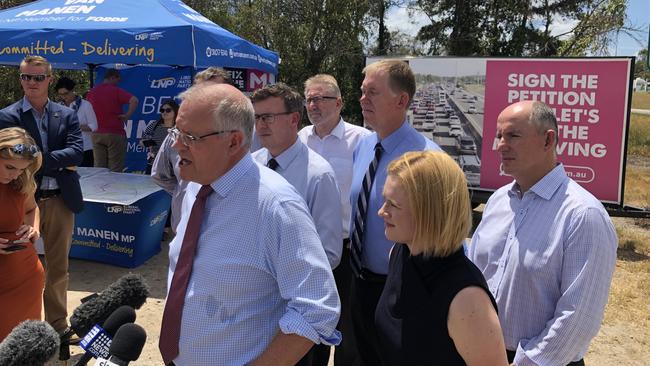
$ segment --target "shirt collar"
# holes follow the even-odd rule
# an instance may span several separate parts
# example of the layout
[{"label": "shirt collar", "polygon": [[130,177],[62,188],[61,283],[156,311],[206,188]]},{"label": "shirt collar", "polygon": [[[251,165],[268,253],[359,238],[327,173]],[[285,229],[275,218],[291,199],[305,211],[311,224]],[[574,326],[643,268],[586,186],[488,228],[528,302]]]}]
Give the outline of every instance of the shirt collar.
[{"label": "shirt collar", "polygon": [[240,179],[247,174],[247,173],[255,164],[250,154],[245,154],[243,158],[233,166],[230,170],[213,182],[210,185],[217,194],[221,197],[226,197],[231,190],[236,186],[237,186]]},{"label": "shirt collar", "polygon": [[[531,187],[530,191],[534,193],[538,196],[546,200],[550,200],[559,187],[561,186],[569,179],[566,174],[562,164],[558,163],[554,169],[553,169]],[[519,189],[519,185],[515,182],[513,182],[508,193],[518,195]]]},{"label": "shirt collar", "polygon": [[[22,111],[25,112],[29,111],[31,109],[35,110],[34,108],[26,97],[24,95],[22,105]],[[49,109],[49,102],[50,104],[49,98],[48,98],[44,108],[44,112],[47,113]]]},{"label": "shirt collar", "polygon": [[[345,125],[342,116],[337,124],[328,135],[324,136],[323,139],[327,138],[329,136],[333,136],[341,140],[343,139],[345,132]],[[320,138],[316,133],[316,128],[312,125],[310,130],[309,131],[309,136],[314,136]]]},{"label": "shirt collar", "polygon": [[[279,168],[284,169],[289,166],[292,161],[300,154],[304,145],[301,141],[297,138],[294,144],[277,156],[275,158],[278,164]],[[270,160],[272,156],[267,149],[267,157],[266,161]]]},{"label": "shirt collar", "polygon": [[340,140],[342,140],[344,136],[345,132],[345,127],[343,119],[341,118],[337,124],[332,131],[331,131],[329,135],[337,137]]},{"label": "shirt collar", "polygon": [[384,139],[380,140],[378,134],[377,136],[378,140],[381,144],[383,149],[385,153],[391,153],[407,136],[411,127],[409,125],[405,120],[400,127]]}]

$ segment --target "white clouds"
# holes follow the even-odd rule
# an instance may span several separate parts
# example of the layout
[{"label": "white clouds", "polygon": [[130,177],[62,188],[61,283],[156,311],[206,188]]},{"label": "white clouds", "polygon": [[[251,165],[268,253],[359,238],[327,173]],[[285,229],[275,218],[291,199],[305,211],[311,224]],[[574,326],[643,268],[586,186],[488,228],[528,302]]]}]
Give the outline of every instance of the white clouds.
[{"label": "white clouds", "polygon": [[392,7],[387,14],[386,21],[387,28],[391,31],[395,31],[398,30],[410,36],[415,36],[421,27],[430,23],[429,18],[421,11],[411,11],[411,15],[405,7]]},{"label": "white clouds", "polygon": [[552,36],[563,35],[560,39],[565,39],[572,35],[567,33],[572,31],[578,25],[579,21],[575,19],[564,19],[557,17],[553,21],[549,27]]}]

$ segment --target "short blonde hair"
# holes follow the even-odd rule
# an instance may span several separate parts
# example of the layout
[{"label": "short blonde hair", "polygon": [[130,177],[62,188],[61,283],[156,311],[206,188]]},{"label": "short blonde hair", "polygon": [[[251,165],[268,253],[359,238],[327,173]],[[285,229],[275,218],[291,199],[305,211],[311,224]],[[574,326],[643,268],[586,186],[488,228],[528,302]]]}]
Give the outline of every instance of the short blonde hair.
[{"label": "short blonde hair", "polygon": [[29,55],[31,56],[27,56],[21,61],[20,66],[21,67],[24,65],[45,66],[47,75],[52,75],[52,66],[49,61],[45,58],[41,56],[35,56]]},{"label": "short blonde hair", "polygon": [[22,154],[16,152],[12,149],[18,145],[22,144],[24,149],[30,146],[37,146],[34,140],[23,128],[16,127],[5,128],[0,130],[0,158],[5,159],[13,159],[28,160],[31,162],[24,171],[15,179],[10,183],[13,188],[25,194],[33,194],[36,189],[36,183],[34,179],[34,174],[40,169],[42,162],[42,154],[40,151],[35,154],[26,153]]},{"label": "short blonde hair", "polygon": [[326,74],[317,74],[307,79],[304,84],[304,89],[305,95],[309,88],[316,84],[323,85],[336,95],[337,97],[341,97],[341,93],[336,79],[332,75]]},{"label": "short blonde hair", "polygon": [[415,77],[409,65],[406,61],[394,59],[385,59],[367,65],[363,70],[363,74],[376,73],[386,73],[388,76],[388,83],[391,90],[395,93],[407,92],[409,99],[408,104],[410,105],[414,97],[416,90],[416,86]]},{"label": "short blonde hair", "polygon": [[414,255],[421,254],[426,257],[444,257],[452,254],[462,247],[464,239],[468,236],[471,224],[471,204],[465,175],[456,162],[444,152],[430,151],[408,152],[390,163],[388,167],[388,174],[397,180],[401,186],[406,191],[414,219],[415,229],[413,240],[410,247],[411,251]]}]

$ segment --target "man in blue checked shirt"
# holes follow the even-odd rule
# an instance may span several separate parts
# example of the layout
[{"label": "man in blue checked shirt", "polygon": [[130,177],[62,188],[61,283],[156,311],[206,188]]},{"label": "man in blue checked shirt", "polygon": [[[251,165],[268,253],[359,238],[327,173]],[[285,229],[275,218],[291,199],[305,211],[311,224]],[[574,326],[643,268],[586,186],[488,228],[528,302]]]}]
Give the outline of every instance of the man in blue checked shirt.
[{"label": "man in blue checked shirt", "polygon": [[591,340],[597,333],[601,324],[616,260],[617,238],[609,216],[598,200],[566,175],[563,165],[556,161],[558,128],[554,112],[542,102],[522,101],[509,106],[497,118],[497,150],[501,159],[503,171],[514,178],[513,182],[497,190],[490,198],[485,208],[482,220],[473,236],[468,256],[482,272],[497,303],[509,360],[516,365],[584,365],[583,359]]},{"label": "man in blue checked shirt", "polygon": [[[256,163],[248,152],[255,120],[251,101],[233,86],[222,84],[200,84],[192,87],[180,95],[182,101],[175,129],[169,130],[174,140],[172,147],[178,151],[181,180],[189,181],[182,206],[177,236],[170,244],[169,258],[168,291],[163,318],[159,345],[164,362],[169,365],[252,365],[295,364],[315,344],[337,345],[340,341],[340,334],[335,328],[340,314],[340,303],[330,265],[304,201],[292,186],[278,174]],[[185,255],[187,247],[196,247],[191,255]]]}]

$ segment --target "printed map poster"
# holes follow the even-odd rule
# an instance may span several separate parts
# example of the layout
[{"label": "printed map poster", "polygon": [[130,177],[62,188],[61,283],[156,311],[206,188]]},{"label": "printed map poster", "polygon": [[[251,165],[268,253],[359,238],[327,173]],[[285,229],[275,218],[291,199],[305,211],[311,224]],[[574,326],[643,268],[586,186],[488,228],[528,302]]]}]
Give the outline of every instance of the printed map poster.
[{"label": "printed map poster", "polygon": [[544,102],[554,109],[559,129],[557,151],[558,160],[564,164],[567,174],[603,202],[622,203],[624,155],[630,86],[631,58],[604,58],[597,59],[488,59],[486,67],[485,100],[480,188],[496,189],[512,181],[512,177],[504,175],[500,167],[500,160],[496,150],[496,121],[499,114],[509,104],[525,100],[536,100]]}]

